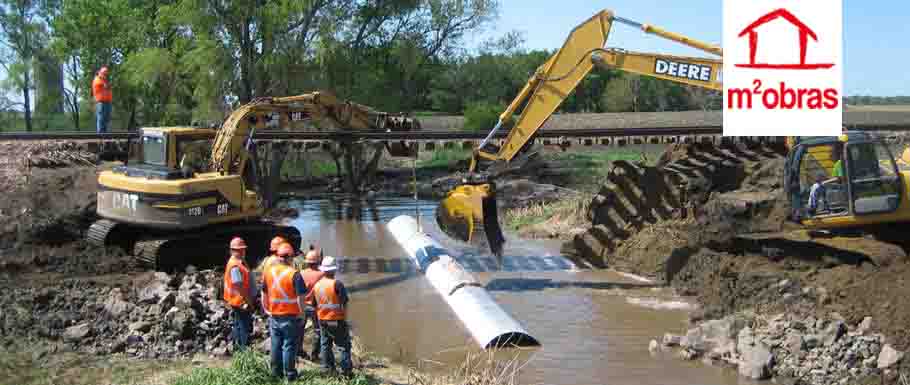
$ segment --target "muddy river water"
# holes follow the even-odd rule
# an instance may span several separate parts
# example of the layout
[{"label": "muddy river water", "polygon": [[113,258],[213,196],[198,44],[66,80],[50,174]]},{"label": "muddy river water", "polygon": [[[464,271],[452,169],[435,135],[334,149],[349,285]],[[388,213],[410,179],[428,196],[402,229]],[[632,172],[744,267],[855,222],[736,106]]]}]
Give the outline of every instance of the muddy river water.
[{"label": "muddy river water", "polygon": [[413,265],[385,227],[385,223],[401,214],[420,215],[424,230],[438,240],[484,284],[498,303],[543,344],[540,348],[515,353],[525,365],[519,375],[519,384],[705,384],[749,384],[753,382],[739,378],[734,370],[677,359],[671,352],[650,354],[647,346],[651,339],[660,339],[664,332],[685,330],[687,313],[694,307],[687,299],[673,297],[667,289],[611,271],[580,271],[559,255],[559,242],[524,240],[508,237],[502,269],[496,269],[493,259],[484,256],[484,250],[450,240],[439,231],[434,219],[435,202],[403,199],[379,200],[371,204],[353,204],[349,200],[328,198],[291,201],[300,214],[292,223],[301,230],[305,242],[317,242],[329,255],[342,257],[340,278],[351,290],[350,316],[353,329],[368,349],[404,364],[431,371],[443,371],[457,366],[468,352],[478,352],[478,347],[445,302],[426,280],[414,271]]}]

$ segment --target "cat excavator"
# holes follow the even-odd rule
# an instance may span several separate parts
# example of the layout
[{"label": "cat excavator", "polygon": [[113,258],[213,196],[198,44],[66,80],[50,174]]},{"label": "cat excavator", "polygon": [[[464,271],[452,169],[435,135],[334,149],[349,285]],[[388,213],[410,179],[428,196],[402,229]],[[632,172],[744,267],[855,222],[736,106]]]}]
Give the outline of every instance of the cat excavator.
[{"label": "cat excavator", "polygon": [[[437,209],[436,222],[448,236],[464,242],[487,244],[494,255],[501,256],[505,239],[498,221],[495,182],[498,176],[521,164],[522,156],[532,143],[531,139],[578,84],[596,65],[712,90],[722,90],[722,48],[652,26],[620,17],[608,10],[603,10],[573,29],[561,48],[539,67],[500,117],[494,128],[473,152],[467,174],[458,185],[448,191]],[[789,196],[792,213],[789,218],[808,230],[819,230],[832,233],[869,233],[882,241],[898,244],[910,255],[910,241],[897,223],[910,223],[910,165],[910,150],[897,162],[884,142],[864,132],[844,130],[842,135],[831,137],[785,137],[785,148],[788,152],[782,185]],[[633,52],[615,48],[604,48],[612,27],[616,23],[634,27],[651,34],[715,55],[720,59]],[[496,132],[508,127],[509,132],[501,148],[489,143]],[[813,196],[813,187],[817,182],[820,187]],[[520,110],[519,118],[512,118]]]},{"label": "cat excavator", "polygon": [[[616,48],[605,48],[612,26],[617,23],[640,29],[646,33],[683,44],[722,58],[722,49],[718,46],[702,42],[650,25],[619,17],[609,10],[603,10],[574,28],[560,49],[538,68],[500,117],[496,125],[473,152],[467,174],[457,186],[447,192],[436,213],[437,224],[448,236],[469,243],[485,239],[494,255],[501,255],[504,239],[498,220],[496,200],[495,179],[515,164],[517,159],[530,146],[530,140],[574,89],[596,65],[712,90],[722,90],[722,63],[721,59],[634,52]],[[494,134],[505,127],[511,127],[501,148],[489,143]],[[520,115],[513,121],[513,116],[520,110]]]},{"label": "cat excavator", "polygon": [[137,257],[144,266],[165,269],[190,263],[222,263],[230,237],[242,236],[249,246],[248,255],[259,257],[266,255],[268,240],[277,235],[283,235],[299,250],[301,233],[293,227],[273,223],[262,218],[269,202],[264,195],[265,178],[257,173],[257,151],[252,138],[256,130],[270,129],[291,130],[302,125],[330,126],[339,130],[411,131],[420,129],[419,123],[412,118],[376,111],[370,107],[339,99],[329,92],[312,92],[296,96],[259,98],[234,110],[218,130],[195,127],[148,127],[141,130],[134,160],[98,174],[97,213],[101,219],[91,225],[86,235],[88,242],[108,246],[118,246]]}]

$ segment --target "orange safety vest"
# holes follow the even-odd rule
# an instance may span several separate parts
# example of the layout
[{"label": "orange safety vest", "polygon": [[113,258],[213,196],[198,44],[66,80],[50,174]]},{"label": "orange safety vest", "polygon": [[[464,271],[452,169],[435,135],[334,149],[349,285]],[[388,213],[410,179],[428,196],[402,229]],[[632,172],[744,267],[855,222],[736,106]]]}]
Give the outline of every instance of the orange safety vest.
[{"label": "orange safety vest", "polygon": [[109,84],[107,80],[104,79],[99,76],[96,76],[93,81],[92,86],[92,90],[96,102],[112,103],[112,90],[108,88]]},{"label": "orange safety vest", "polygon": [[335,284],[336,280],[331,278],[324,277],[317,282],[313,290],[315,291],[315,297],[317,301],[317,316],[319,320],[332,321],[345,319],[346,313],[344,306],[340,301],[335,289]]},{"label": "orange safety vest", "polygon": [[[324,272],[308,268],[302,272],[302,277],[308,290],[313,290],[316,285],[320,279],[324,277]],[[310,306],[316,305],[314,304],[307,304],[307,310],[311,311],[316,310]]]},{"label": "orange safety vest", "polygon": [[226,267],[224,276],[223,299],[233,307],[241,307],[244,303],[244,299],[240,292],[233,289],[231,278],[231,270],[235,267],[239,267],[243,280],[241,290],[245,290],[248,294],[250,289],[249,270],[243,260],[232,256],[229,261]]},{"label": "orange safety vest", "polygon": [[[278,261],[280,257],[273,255],[269,255],[262,264],[261,274],[261,282],[265,282],[266,273],[270,267]],[[270,314],[270,305],[268,296],[264,296],[262,299],[263,303],[263,307],[264,307],[267,314]]]},{"label": "orange safety vest", "polygon": [[268,288],[268,302],[266,306],[270,315],[275,316],[293,316],[300,315],[302,312],[298,303],[298,296],[294,287],[293,280],[293,276],[296,271],[293,267],[278,263],[274,263],[263,271],[265,284]]}]

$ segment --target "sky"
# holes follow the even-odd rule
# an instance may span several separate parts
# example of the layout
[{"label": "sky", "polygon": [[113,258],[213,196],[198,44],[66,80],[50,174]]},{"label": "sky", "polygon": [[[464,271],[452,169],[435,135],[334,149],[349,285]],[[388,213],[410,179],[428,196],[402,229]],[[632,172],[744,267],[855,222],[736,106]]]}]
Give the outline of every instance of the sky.
[{"label": "sky", "polygon": [[[467,37],[469,46],[477,46],[484,41],[512,31],[522,31],[527,49],[555,49],[561,46],[571,29],[603,9],[610,9],[618,16],[653,25],[703,41],[720,45],[722,40],[722,0],[622,0],[602,1],[580,0],[500,0],[500,15],[491,27]],[[852,0],[843,2],[844,36],[844,95],[861,95],[890,96],[910,95],[910,2],[903,0],[883,0],[869,1]],[[705,57],[704,53],[658,37],[644,34],[639,30],[623,25],[614,25],[607,46],[630,50]]]}]

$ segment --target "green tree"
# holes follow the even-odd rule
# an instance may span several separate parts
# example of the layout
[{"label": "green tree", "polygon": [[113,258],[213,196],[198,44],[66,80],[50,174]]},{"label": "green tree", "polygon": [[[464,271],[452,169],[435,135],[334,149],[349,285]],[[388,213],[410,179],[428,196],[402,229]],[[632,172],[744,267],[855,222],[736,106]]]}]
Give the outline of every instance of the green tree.
[{"label": "green tree", "polygon": [[31,0],[1,0],[0,5],[0,39],[5,43],[3,47],[5,51],[1,63],[7,73],[7,78],[4,84],[4,89],[9,90],[14,89],[21,93],[23,101],[22,105],[27,132],[32,130],[33,126],[32,117],[32,100],[31,93],[34,88],[35,65],[40,54],[48,39],[47,28],[47,22],[53,8],[57,6],[57,2],[50,0],[41,1]]},{"label": "green tree", "polygon": [[613,79],[607,84],[602,97],[602,102],[606,112],[626,112],[633,111],[635,107],[634,86],[636,75],[624,75]]},{"label": "green tree", "polygon": [[86,86],[80,90],[79,97],[88,101],[92,100],[90,85],[98,69],[105,65],[111,68],[111,83],[114,95],[114,116],[120,115],[124,112],[128,116],[124,128],[131,129],[136,126],[136,110],[138,103],[136,91],[120,72],[120,67],[129,55],[139,50],[143,43],[141,38],[146,28],[152,28],[148,20],[153,20],[142,13],[147,3],[139,0],[67,0],[63,4],[58,15],[53,21],[53,41],[52,46],[56,55],[62,59],[78,58],[75,62],[79,76],[78,82]]}]

